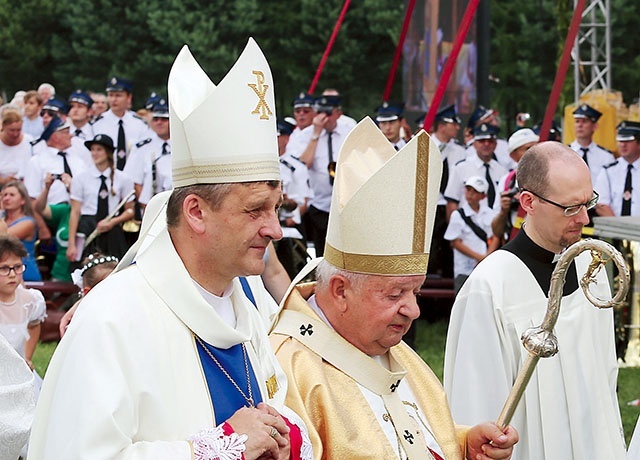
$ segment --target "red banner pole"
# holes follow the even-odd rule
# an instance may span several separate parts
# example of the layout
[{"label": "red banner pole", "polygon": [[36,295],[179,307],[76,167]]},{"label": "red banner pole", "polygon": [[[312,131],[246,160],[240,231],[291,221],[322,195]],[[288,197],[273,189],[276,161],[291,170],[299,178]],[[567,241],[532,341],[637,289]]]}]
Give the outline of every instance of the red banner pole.
[{"label": "red banner pole", "polygon": [[383,102],[389,100],[390,95],[399,63],[410,22],[415,6],[416,0],[410,0],[407,9],[398,43],[396,48],[394,57],[383,95]]},{"label": "red banner pole", "polygon": [[313,80],[308,90],[308,94],[313,94],[319,80],[321,74],[337,36],[345,16],[350,4],[350,0],[345,0],[344,4],[338,19],[334,27],[333,31],[320,62]]},{"label": "red banner pole", "polygon": [[430,129],[447,87],[460,51],[472,22],[479,4],[480,0],[470,0],[468,4],[464,15],[450,55],[448,57],[435,93],[428,111],[425,117],[422,129],[426,131]]},{"label": "red banner pole", "polygon": [[541,141],[547,140],[562,88],[568,68],[570,60],[571,51],[574,45],[581,21],[586,2],[586,0],[578,0],[574,11],[572,20],[569,28],[564,46],[563,52],[546,109],[539,136]]}]

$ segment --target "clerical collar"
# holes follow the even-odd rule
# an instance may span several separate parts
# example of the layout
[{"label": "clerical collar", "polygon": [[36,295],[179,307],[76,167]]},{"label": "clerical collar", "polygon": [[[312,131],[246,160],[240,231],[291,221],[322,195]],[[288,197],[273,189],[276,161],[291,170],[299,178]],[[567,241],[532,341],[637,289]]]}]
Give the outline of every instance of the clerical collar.
[{"label": "clerical collar", "polygon": [[[518,232],[515,238],[500,249],[510,252],[519,258],[529,269],[547,298],[548,296],[551,280],[551,275],[556,265],[557,259],[555,254],[543,248],[530,239],[526,233],[524,227]],[[573,260],[568,268],[563,291],[563,296],[570,295],[579,288],[576,268]]]},{"label": "clerical collar", "polygon": [[192,280],[194,284],[207,303],[211,306],[227,325],[235,329],[237,322],[236,314],[230,298],[233,291],[233,282],[228,286],[223,293],[222,296],[218,296],[208,291],[193,279]]},{"label": "clerical collar", "polygon": [[315,294],[313,294],[307,301],[308,304],[315,313],[319,316],[321,320],[327,324],[332,330],[334,330],[333,326],[331,324],[319,305],[318,304],[315,298]]}]

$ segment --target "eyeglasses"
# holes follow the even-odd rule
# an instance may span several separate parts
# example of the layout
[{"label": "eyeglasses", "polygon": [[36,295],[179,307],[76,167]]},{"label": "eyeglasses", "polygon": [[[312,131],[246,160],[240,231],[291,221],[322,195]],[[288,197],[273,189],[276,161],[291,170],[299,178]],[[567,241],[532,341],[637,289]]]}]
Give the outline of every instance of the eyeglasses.
[{"label": "eyeglasses", "polygon": [[26,269],[26,265],[22,264],[18,264],[20,265],[10,266],[0,266],[0,276],[8,276],[12,270],[13,270],[16,275],[19,275],[23,273]]},{"label": "eyeglasses", "polygon": [[594,189],[593,194],[591,199],[585,203],[567,206],[559,204],[543,197],[532,191],[525,189],[521,189],[522,192],[528,192],[535,196],[541,200],[553,205],[559,208],[563,209],[565,217],[571,217],[577,215],[582,209],[582,207],[586,207],[587,211],[595,207],[599,199],[599,195]]},{"label": "eyeglasses", "polygon": [[44,116],[45,114],[54,117],[52,116],[56,116],[58,113],[59,112],[52,110],[48,109],[44,109],[40,111],[40,116]]}]

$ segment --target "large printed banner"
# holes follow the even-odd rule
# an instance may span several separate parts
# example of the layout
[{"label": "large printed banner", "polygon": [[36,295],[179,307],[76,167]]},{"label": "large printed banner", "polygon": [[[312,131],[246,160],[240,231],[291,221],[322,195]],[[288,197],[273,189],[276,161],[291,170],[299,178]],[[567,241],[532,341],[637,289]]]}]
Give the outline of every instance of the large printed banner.
[{"label": "large printed banner", "polygon": [[[404,46],[403,55],[404,62],[403,73],[403,86],[407,111],[423,113],[427,111],[437,86],[443,68],[452,48],[469,0],[417,0],[414,12]],[[459,55],[454,72],[440,107],[456,103],[458,114],[467,115],[476,107],[476,78],[477,62],[476,29],[474,20]]]}]

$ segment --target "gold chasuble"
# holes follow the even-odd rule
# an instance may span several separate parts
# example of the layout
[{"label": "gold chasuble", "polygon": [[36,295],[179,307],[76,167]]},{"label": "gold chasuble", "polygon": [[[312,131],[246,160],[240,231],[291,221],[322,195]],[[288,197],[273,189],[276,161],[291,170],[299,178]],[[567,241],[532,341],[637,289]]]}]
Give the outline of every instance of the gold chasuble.
[{"label": "gold chasuble", "polygon": [[[466,448],[465,442],[467,427],[454,427],[443,389],[438,379],[420,357],[403,342],[389,350],[390,371],[350,344],[322,320],[309,306],[302,295],[311,293],[310,285],[295,287],[286,300],[278,322],[271,334],[271,344],[282,367],[287,375],[289,383],[286,404],[302,417],[308,428],[315,459],[391,459],[396,458],[429,459],[434,457],[429,453],[423,432],[429,430],[447,460],[463,459]],[[382,398],[387,413],[377,417],[359,386],[360,385]],[[394,392],[403,380],[408,383],[416,401],[405,401]],[[381,423],[391,423],[399,439],[395,446],[390,443]],[[426,416],[426,423],[417,416],[410,416],[405,406],[415,406]]]}]

